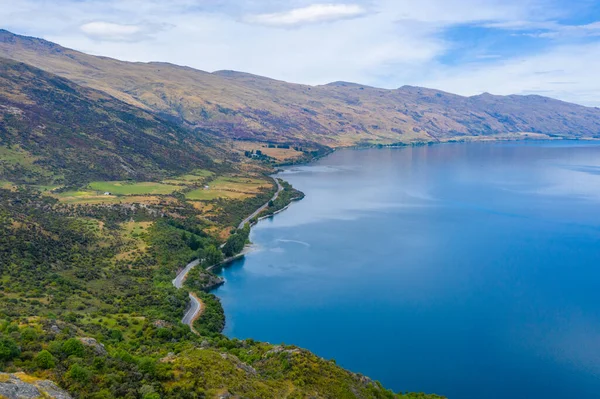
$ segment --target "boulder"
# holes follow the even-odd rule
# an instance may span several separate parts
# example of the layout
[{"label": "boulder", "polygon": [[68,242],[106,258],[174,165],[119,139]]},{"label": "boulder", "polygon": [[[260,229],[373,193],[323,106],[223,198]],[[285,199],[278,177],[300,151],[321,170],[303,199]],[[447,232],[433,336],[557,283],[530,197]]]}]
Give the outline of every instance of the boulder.
[{"label": "boulder", "polygon": [[41,380],[30,376],[24,373],[13,373],[15,374],[0,373],[0,397],[10,399],[36,399],[40,398],[57,399],[73,399],[66,391],[59,388],[54,382],[47,380]]},{"label": "boulder", "polygon": [[107,351],[102,343],[99,343],[96,339],[88,337],[80,337],[78,338],[80,342],[85,345],[93,348],[97,355],[104,356],[107,354]]}]

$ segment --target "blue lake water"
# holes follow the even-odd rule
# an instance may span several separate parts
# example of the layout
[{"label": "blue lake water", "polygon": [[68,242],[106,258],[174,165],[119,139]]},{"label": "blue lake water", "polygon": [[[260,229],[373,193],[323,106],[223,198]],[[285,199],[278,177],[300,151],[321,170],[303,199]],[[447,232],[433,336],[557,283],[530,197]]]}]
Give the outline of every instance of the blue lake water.
[{"label": "blue lake water", "polygon": [[233,337],[290,343],[304,347],[353,371],[363,373],[398,391],[423,391],[443,394],[452,399],[600,398],[600,145],[577,142],[454,144],[398,149],[342,150],[312,164],[293,168],[280,175],[306,194],[306,198],[275,217],[257,224],[250,236],[259,249],[221,272],[228,282],[215,292],[223,301],[227,319],[226,334]]}]

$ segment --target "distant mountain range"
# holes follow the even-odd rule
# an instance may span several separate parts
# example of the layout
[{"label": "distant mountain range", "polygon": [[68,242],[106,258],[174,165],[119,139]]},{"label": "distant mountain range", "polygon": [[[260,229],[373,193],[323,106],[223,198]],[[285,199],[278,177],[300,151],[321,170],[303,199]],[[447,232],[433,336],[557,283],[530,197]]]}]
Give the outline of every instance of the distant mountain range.
[{"label": "distant mountain range", "polygon": [[465,97],[425,88],[405,86],[395,90],[380,89],[352,83],[338,82],[317,86],[294,84],[235,71],[219,71],[211,73],[166,63],[136,63],[89,55],[40,39],[16,35],[0,29],[0,56],[28,64],[86,87],[101,91],[123,102],[202,135],[265,142],[298,144],[315,143],[331,147],[378,144],[531,137],[600,138],[600,109],[582,106],[535,95],[523,96],[497,96],[489,94]]}]

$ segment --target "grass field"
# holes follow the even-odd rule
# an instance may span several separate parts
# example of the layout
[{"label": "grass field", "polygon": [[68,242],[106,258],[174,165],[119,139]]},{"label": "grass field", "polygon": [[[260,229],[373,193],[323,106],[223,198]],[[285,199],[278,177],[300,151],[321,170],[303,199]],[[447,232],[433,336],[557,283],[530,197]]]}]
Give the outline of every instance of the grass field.
[{"label": "grass field", "polygon": [[292,148],[287,149],[281,148],[269,148],[268,145],[250,142],[240,141],[231,143],[233,147],[241,152],[248,151],[253,151],[260,150],[264,154],[275,159],[275,160],[279,162],[288,161],[292,161],[301,157],[305,154]]},{"label": "grass field", "polygon": [[175,185],[152,182],[141,182],[137,183],[121,182],[93,182],[89,184],[90,189],[100,192],[109,192],[113,195],[139,195],[148,194],[153,195],[170,194],[181,188]]},{"label": "grass field", "polygon": [[178,185],[186,185],[192,183],[197,183],[205,180],[210,177],[214,175],[214,173],[208,170],[198,169],[189,174],[179,176],[169,179],[164,180],[162,183]]},{"label": "grass field", "polygon": [[263,189],[267,189],[272,186],[270,182],[262,179],[242,177],[222,176],[206,184],[209,188],[201,188],[191,191],[186,194],[186,198],[189,200],[207,201],[219,198],[244,199],[255,195]]},{"label": "grass field", "polygon": [[61,202],[72,204],[106,204],[129,203],[157,203],[161,201],[161,197],[142,195],[119,196],[111,195],[106,195],[100,194],[96,191],[84,190],[79,191],[70,191],[59,193],[52,193],[50,195],[56,198]]}]

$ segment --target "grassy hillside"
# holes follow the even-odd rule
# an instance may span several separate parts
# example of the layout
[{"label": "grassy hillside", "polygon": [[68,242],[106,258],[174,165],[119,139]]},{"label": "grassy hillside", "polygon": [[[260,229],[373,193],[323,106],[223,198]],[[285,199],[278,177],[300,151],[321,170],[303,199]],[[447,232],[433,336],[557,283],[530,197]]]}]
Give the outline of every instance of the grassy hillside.
[{"label": "grassy hillside", "polygon": [[[331,360],[325,360],[305,350],[289,345],[275,345],[248,340],[229,339],[221,334],[223,312],[218,299],[211,294],[199,292],[205,307],[203,315],[195,324],[200,336],[193,334],[189,327],[179,322],[188,302],[187,291],[174,289],[171,281],[177,271],[193,258],[206,258],[209,252],[218,251],[220,241],[204,232],[211,222],[199,220],[182,198],[163,203],[144,206],[66,204],[25,188],[9,190],[0,188],[0,372],[26,372],[30,381],[40,378],[52,380],[76,398],[97,399],[118,398],[163,399],[202,398],[363,398],[407,398],[436,399],[435,395],[408,395],[394,394],[368,378],[342,369]],[[163,218],[157,210],[172,216]]]},{"label": "grassy hillside", "polygon": [[199,167],[213,166],[211,158],[220,153],[204,136],[194,135],[171,123],[165,122],[152,114],[111,97],[99,91],[79,86],[67,80],[22,63],[0,58],[0,179],[21,183],[56,184],[74,184],[93,180],[148,179],[179,173]]},{"label": "grassy hillside", "polygon": [[297,144],[311,142],[333,147],[363,144],[423,141],[444,141],[456,139],[507,138],[541,138],[554,136],[571,138],[600,136],[600,110],[567,103],[538,96],[490,96],[463,97],[429,89],[410,87],[388,90],[341,82],[316,87],[289,83],[233,71],[206,72],[165,63],[131,63],[83,54],[44,40],[14,35],[6,31],[0,31],[0,56],[22,61],[90,87],[101,90],[126,102],[155,112],[194,129],[236,139]]}]

